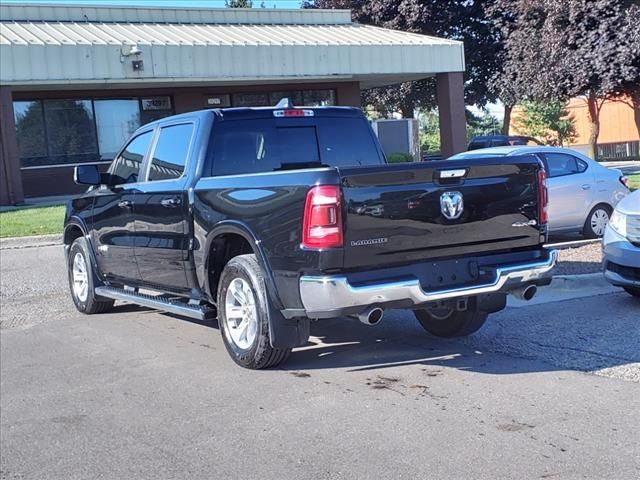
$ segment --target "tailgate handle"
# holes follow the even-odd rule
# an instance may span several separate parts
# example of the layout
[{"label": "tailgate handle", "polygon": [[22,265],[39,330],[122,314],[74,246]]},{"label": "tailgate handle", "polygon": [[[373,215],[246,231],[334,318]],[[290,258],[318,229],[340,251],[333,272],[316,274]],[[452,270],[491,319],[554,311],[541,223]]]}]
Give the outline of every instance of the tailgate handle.
[{"label": "tailgate handle", "polygon": [[458,178],[463,177],[467,174],[467,169],[462,168],[464,169],[459,169],[443,170],[439,171],[439,178],[443,179]]}]

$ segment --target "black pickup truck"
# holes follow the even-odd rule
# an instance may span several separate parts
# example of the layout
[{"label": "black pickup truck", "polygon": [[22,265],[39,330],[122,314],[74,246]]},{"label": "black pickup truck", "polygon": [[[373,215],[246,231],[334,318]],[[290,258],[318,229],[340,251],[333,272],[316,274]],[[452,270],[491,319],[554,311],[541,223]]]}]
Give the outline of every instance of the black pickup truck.
[{"label": "black pickup truck", "polygon": [[546,237],[546,190],[544,169],[535,156],[508,157],[387,165],[374,133],[360,110],[346,107],[293,108],[286,103],[272,108],[242,108],[206,110],[170,117],[141,127],[121,150],[105,174],[92,164],[76,167],[75,182],[92,186],[67,206],[64,239],[71,295],[79,311],[89,314],[109,311],[117,299],[199,319],[217,319],[225,346],[236,364],[255,369],[278,365],[296,347],[308,342],[310,320],[352,316],[371,326],[380,321],[386,308],[411,309],[425,330],[440,337],[468,335],[481,327],[489,314],[505,308],[507,293],[530,299],[538,285],[548,284],[557,253],[542,247]]}]

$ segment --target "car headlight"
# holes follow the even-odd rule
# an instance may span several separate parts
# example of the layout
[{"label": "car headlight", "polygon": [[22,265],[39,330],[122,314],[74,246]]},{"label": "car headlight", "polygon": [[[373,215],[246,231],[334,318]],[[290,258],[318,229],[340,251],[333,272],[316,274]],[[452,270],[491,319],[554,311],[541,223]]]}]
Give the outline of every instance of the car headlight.
[{"label": "car headlight", "polygon": [[621,236],[626,237],[627,233],[627,216],[615,209],[609,221],[609,226],[616,232]]}]

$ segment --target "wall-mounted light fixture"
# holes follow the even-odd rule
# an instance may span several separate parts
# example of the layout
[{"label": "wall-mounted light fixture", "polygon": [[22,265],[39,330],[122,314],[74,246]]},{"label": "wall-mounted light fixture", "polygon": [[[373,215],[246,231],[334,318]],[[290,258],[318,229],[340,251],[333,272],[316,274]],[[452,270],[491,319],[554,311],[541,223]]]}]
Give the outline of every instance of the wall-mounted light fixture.
[{"label": "wall-mounted light fixture", "polygon": [[134,58],[131,63],[133,71],[140,71],[144,70],[143,60],[139,59],[139,56],[143,53],[138,46],[134,44],[134,45],[127,47],[121,47],[120,54],[120,60],[123,64],[127,58],[133,56]]}]

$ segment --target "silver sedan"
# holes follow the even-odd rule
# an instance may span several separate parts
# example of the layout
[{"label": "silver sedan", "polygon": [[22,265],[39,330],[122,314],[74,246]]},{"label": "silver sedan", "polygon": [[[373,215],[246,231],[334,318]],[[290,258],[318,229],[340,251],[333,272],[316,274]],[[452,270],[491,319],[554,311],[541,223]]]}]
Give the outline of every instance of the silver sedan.
[{"label": "silver sedan", "polygon": [[602,237],[612,212],[617,203],[629,193],[626,183],[626,179],[618,169],[610,169],[576,151],[567,148],[536,146],[504,146],[477,150],[456,154],[448,159],[475,158],[490,156],[510,156],[528,154],[535,154],[544,163],[548,178],[547,182],[549,197],[549,232],[554,233],[581,233],[588,238]]},{"label": "silver sedan", "polygon": [[604,259],[604,274],[606,279],[614,285],[622,287],[629,293],[634,296],[640,297],[640,191],[636,191],[627,197],[618,204],[607,227],[603,241]]}]

